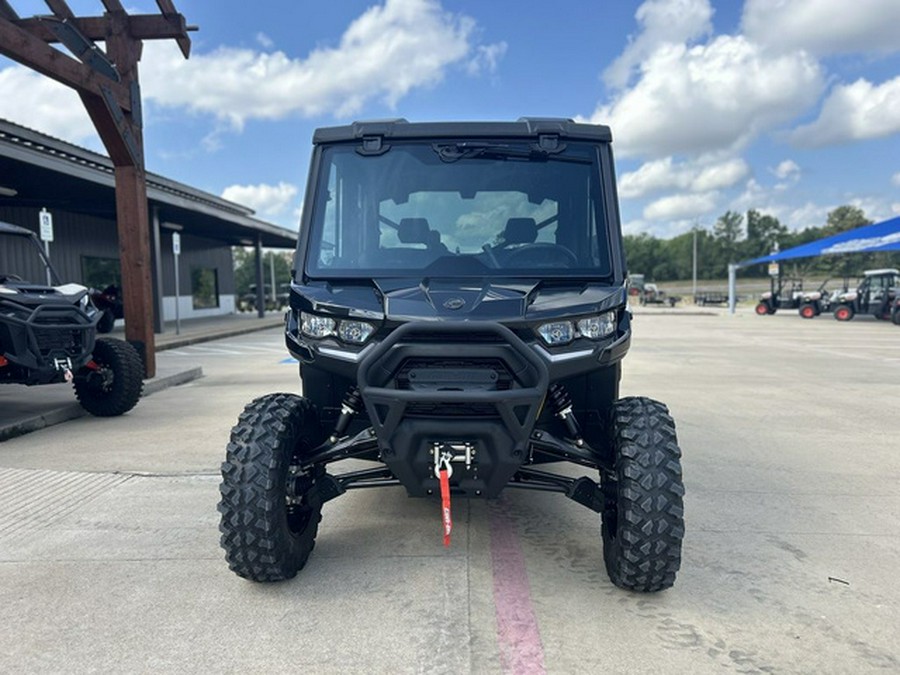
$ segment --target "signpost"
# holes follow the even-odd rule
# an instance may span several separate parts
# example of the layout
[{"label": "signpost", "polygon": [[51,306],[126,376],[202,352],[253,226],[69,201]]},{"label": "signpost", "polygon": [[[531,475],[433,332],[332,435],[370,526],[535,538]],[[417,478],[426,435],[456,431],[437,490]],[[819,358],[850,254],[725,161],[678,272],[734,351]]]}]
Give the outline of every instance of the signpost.
[{"label": "signpost", "polygon": [[180,291],[179,268],[179,263],[181,248],[180,233],[175,230],[172,234],[172,247],[174,259],[175,296],[175,307],[176,335],[180,335]]},{"label": "signpost", "polygon": [[[52,214],[43,207],[39,215],[40,237],[44,244],[45,254],[49,260],[50,255],[50,242],[54,241],[53,219]],[[46,271],[47,285],[52,287],[53,283],[49,266]]]}]

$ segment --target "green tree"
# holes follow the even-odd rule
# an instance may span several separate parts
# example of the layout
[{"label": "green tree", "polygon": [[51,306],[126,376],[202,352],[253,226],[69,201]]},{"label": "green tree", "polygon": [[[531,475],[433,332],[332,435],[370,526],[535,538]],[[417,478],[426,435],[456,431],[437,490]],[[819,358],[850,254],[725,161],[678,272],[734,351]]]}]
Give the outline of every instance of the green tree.
[{"label": "green tree", "polygon": [[[253,248],[235,247],[233,253],[236,295],[240,297],[251,293],[256,284],[256,254]],[[275,271],[276,293],[278,290],[278,286],[290,282],[291,275],[290,268],[290,255],[282,252],[266,251],[263,255],[263,275],[265,288],[270,291],[270,265],[274,262]]]},{"label": "green tree", "polygon": [[726,260],[726,264],[729,262],[737,262],[740,254],[738,243],[743,238],[743,215],[729,210],[724,214],[718,218],[713,228],[713,234],[720,247],[720,250]]},{"label": "green tree", "polygon": [[850,205],[844,205],[836,208],[828,213],[825,227],[822,236],[830,236],[859,227],[870,224],[874,222],[866,218],[864,211],[858,207]]}]

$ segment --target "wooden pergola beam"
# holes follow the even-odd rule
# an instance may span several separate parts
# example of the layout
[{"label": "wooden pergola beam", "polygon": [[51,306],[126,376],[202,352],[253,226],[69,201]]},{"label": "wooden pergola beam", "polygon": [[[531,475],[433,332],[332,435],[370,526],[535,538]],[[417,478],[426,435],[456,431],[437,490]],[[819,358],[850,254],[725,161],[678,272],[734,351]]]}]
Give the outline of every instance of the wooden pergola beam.
[{"label": "wooden pergola beam", "polygon": [[80,93],[86,93],[103,96],[102,87],[106,87],[112,95],[116,103],[125,111],[130,111],[132,107],[130,92],[126,87],[96,72],[86,65],[50,46],[44,41],[5,18],[0,18],[0,53],[48,77],[73,88]]},{"label": "wooden pergola beam", "polygon": [[[184,36],[186,32],[196,29],[186,25],[185,18],[179,14],[169,16],[159,15],[139,15],[127,16],[128,31],[131,37],[138,40],[149,39],[177,39]],[[104,16],[97,17],[82,17],[77,20],[77,25],[80,30],[88,39],[98,41],[105,41],[107,37],[108,19]],[[12,23],[47,43],[55,43],[59,42],[55,33],[48,27],[47,22],[37,18],[13,20]]]},{"label": "wooden pergola beam", "polygon": [[76,19],[75,15],[64,0],[45,0],[45,3],[56,16],[63,19]]}]

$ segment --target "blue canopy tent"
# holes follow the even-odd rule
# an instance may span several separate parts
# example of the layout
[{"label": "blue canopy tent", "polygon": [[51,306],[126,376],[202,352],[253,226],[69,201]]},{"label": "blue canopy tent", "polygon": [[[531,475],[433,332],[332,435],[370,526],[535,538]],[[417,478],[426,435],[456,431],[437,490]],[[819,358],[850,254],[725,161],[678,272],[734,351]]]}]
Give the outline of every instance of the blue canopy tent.
[{"label": "blue canopy tent", "polygon": [[891,251],[900,251],[900,216],[888,220],[850,230],[773,254],[738,263],[738,267],[745,267],[755,264],[790,259],[830,254],[847,253]]},{"label": "blue canopy tent", "polygon": [[729,265],[729,311],[734,314],[735,300],[735,279],[737,269],[756,264],[798,258],[832,254],[892,251],[900,251],[900,216],[888,220],[850,230],[773,254]]}]

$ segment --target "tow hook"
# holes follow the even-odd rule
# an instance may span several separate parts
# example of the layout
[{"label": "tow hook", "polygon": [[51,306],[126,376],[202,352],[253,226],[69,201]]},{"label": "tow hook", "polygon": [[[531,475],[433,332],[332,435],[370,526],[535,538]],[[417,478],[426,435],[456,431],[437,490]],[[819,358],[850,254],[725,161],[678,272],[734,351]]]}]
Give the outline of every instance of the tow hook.
[{"label": "tow hook", "polygon": [[72,383],[74,378],[72,371],[71,359],[67,357],[63,358],[56,357],[53,361],[54,368],[58,371],[62,371],[66,382],[68,383]]},{"label": "tow hook", "polygon": [[440,479],[440,472],[442,468],[446,468],[449,477],[453,472],[452,462],[464,462],[466,470],[471,469],[476,453],[476,451],[472,443],[467,442],[457,443],[436,442],[432,444],[432,450],[434,470],[434,476]]}]

